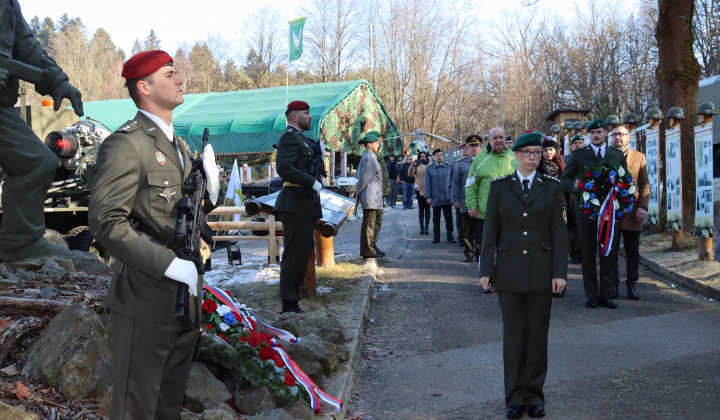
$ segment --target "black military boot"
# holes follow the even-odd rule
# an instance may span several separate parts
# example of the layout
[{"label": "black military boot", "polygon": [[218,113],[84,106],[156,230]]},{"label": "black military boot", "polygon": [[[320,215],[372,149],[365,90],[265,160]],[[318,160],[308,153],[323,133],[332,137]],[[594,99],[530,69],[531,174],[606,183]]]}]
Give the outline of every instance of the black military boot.
[{"label": "black military boot", "polygon": [[611,286],[610,299],[614,299],[618,297],[619,291],[618,292],[619,286],[619,280],[615,281],[612,282]]},{"label": "black military boot", "polygon": [[626,280],[627,291],[627,295],[628,299],[633,300],[639,300],[639,296],[635,288],[636,280],[632,280],[628,279],[629,280]]},{"label": "black military boot", "polygon": [[299,313],[304,313],[304,312],[299,306],[297,301],[291,301],[283,299],[282,300],[282,313],[288,312]]}]

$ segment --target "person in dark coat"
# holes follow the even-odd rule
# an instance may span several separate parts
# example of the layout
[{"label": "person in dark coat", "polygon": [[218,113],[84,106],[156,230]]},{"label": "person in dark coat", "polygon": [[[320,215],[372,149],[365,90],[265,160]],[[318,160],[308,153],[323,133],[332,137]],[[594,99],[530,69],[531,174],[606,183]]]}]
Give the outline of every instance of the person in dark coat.
[{"label": "person in dark coat", "polygon": [[[611,298],[611,288],[615,270],[617,247],[612,247],[611,251],[608,256],[599,256],[600,264],[600,272],[599,283],[596,266],[596,261],[598,257],[597,221],[590,218],[582,212],[577,212],[577,216],[581,253],[581,262],[584,288],[587,299],[586,306],[591,309],[600,305],[614,310],[618,306]],[[604,161],[621,164],[627,173],[627,166],[624,154],[606,144],[607,134],[606,125],[603,119],[595,119],[587,127],[591,144],[583,148],[577,149],[571,153],[565,170],[561,178],[561,182],[564,190],[569,193],[573,193],[578,186],[576,176]],[[615,236],[619,230],[619,224],[615,224]],[[601,203],[606,197],[599,197]]]},{"label": "person in dark coat", "polygon": [[360,242],[360,253],[363,258],[376,258],[386,255],[377,252],[373,245],[375,237],[376,222],[378,214],[383,212],[384,199],[383,198],[383,185],[382,168],[379,162],[376,154],[380,146],[379,137],[373,132],[366,135],[361,141],[365,146],[366,150],[362,156],[363,164],[359,165],[360,168],[357,175],[358,179],[356,186],[356,193],[358,197],[358,201],[363,210],[363,217]]},{"label": "person in dark coat", "polygon": [[413,209],[413,197],[415,193],[415,178],[409,175],[409,170],[413,162],[413,157],[408,155],[404,163],[400,166],[399,173],[399,178],[402,184],[401,187],[403,206],[403,210]]},{"label": "person in dark coat", "polygon": [[[560,153],[560,146],[555,140],[545,138],[542,143],[543,151],[543,156],[538,168],[538,172],[558,179],[560,178],[565,167],[565,162]],[[565,294],[565,289],[562,292],[552,295],[557,298],[562,298]],[[571,194],[564,193],[564,197],[567,203]]]},{"label": "person in dark coat", "polygon": [[446,184],[449,172],[449,165],[443,162],[443,154],[441,149],[436,149],[433,153],[433,164],[427,167],[425,171],[425,180],[424,185],[427,204],[431,206],[433,211],[433,238],[432,243],[440,243],[440,220],[441,212],[445,220],[447,243],[456,243],[453,234],[452,207]]},{"label": "person in dark coat", "polygon": [[391,191],[387,198],[387,205],[392,208],[396,207],[397,198],[400,185],[400,181],[398,171],[398,165],[395,159],[395,155],[391,153],[388,157],[388,160],[386,164],[388,176],[390,184]]},{"label": "person in dark coat", "polygon": [[[6,175],[2,189],[2,223],[0,227],[0,260],[9,261],[42,256],[55,256],[72,259],[73,255],[66,247],[48,241],[45,237],[45,224],[44,203],[58,164],[58,157],[39,139],[30,126],[22,119],[19,110],[16,106],[20,79],[31,81],[32,76],[26,72],[15,72],[0,66],[0,154],[0,172]],[[60,108],[63,98],[68,98],[77,116],[83,116],[83,106],[80,92],[69,83],[69,78],[43,48],[25,19],[17,0],[0,0],[0,56],[21,62],[39,69],[40,74],[35,77],[34,88],[40,95],[50,95],[54,101],[56,111]]]},{"label": "person in dark coat", "polygon": [[309,112],[309,105],[302,101],[294,101],[287,104],[286,115],[287,127],[278,142],[276,162],[277,172],[284,181],[273,210],[283,224],[283,242],[284,248],[281,261],[280,280],[280,292],[283,312],[303,313],[298,304],[300,297],[300,286],[303,281],[310,254],[314,246],[314,222],[322,217],[322,211],[318,194],[323,188],[317,178],[318,174],[311,171],[315,157],[315,141],[305,136],[304,132],[310,130],[312,117]]},{"label": "person in dark coat", "polygon": [[567,268],[567,243],[564,199],[559,181],[555,178],[539,173],[537,169],[542,153],[542,135],[538,132],[519,135],[512,149],[518,162],[517,171],[492,181],[487,202],[481,252],[480,275],[481,286],[487,290],[492,282],[497,292],[503,319],[503,350],[506,417],[516,419],[522,417],[526,407],[531,418],[544,417],[545,400],[543,389],[547,371],[548,334],[552,302],[552,293],[561,293],[566,286]]}]

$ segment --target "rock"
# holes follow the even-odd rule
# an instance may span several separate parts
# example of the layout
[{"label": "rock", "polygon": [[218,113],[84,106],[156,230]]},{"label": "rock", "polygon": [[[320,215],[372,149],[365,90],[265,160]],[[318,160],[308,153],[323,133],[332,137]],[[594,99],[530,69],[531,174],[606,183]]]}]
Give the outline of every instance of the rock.
[{"label": "rock", "polygon": [[205,403],[203,414],[208,411],[224,411],[231,414],[233,417],[233,419],[237,417],[235,412],[231,406],[226,403],[220,402],[211,402],[206,404]]},{"label": "rock", "polygon": [[0,277],[0,290],[5,290],[9,288],[18,286],[20,284],[20,280],[13,276],[14,277],[8,278],[4,277]]},{"label": "rock", "polygon": [[296,420],[289,414],[283,409],[270,409],[264,410],[256,415],[247,418],[247,420]]},{"label": "rock", "polygon": [[180,420],[187,420],[202,419],[202,415],[200,414],[193,413],[189,412],[181,412],[180,416]]},{"label": "rock", "polygon": [[337,318],[330,316],[311,316],[304,319],[299,319],[298,321],[301,333],[302,335],[313,334],[317,335],[323,339],[324,341],[338,345],[346,343],[346,339],[343,326]]},{"label": "rock", "polygon": [[300,336],[300,331],[299,320],[297,317],[295,317],[282,319],[274,323],[273,326],[287,331],[291,333],[297,337]]},{"label": "rock", "polygon": [[90,275],[111,276],[112,274],[112,269],[100,261],[94,254],[77,250],[73,250],[73,260],[76,272],[83,272]]},{"label": "rock", "polygon": [[274,409],[277,405],[276,399],[273,393],[266,387],[261,387],[259,388],[251,388],[242,390],[237,393],[236,394],[234,399],[236,407],[244,414],[253,415],[267,409]]},{"label": "rock", "polygon": [[300,361],[318,361],[322,366],[323,372],[326,376],[330,376],[336,367],[338,360],[336,346],[326,342],[316,335],[311,334],[301,338],[300,342],[290,344],[286,346],[287,351],[291,358],[304,369],[303,365]]},{"label": "rock", "polygon": [[68,271],[74,270],[73,265],[73,261],[69,259],[60,257],[36,257],[16,261],[9,263],[10,267],[15,270],[23,269],[36,272],[46,265],[46,264],[57,265]]},{"label": "rock", "polygon": [[39,293],[39,297],[45,299],[51,299],[57,294],[57,290],[53,287],[49,286],[42,289]]},{"label": "rock", "polygon": [[23,406],[12,406],[1,401],[0,402],[0,419],[7,420],[40,420],[36,414],[28,413],[25,410]]},{"label": "rock", "polygon": [[185,393],[185,402],[192,411],[202,411],[206,404],[217,402],[226,402],[231,398],[231,394],[222,382],[217,379],[204,364],[197,362],[193,362],[191,368]]},{"label": "rock", "polygon": [[56,389],[65,396],[75,399],[104,398],[111,386],[111,373],[112,365],[110,336],[100,317],[82,302],[69,307],[53,318],[43,333],[28,350],[28,359],[21,372],[25,376],[33,377]]},{"label": "rock", "polygon": [[292,417],[297,419],[304,420],[314,420],[316,417],[313,410],[310,406],[305,400],[302,399],[297,401],[291,406],[285,409]]},{"label": "rock", "polygon": [[233,412],[231,413],[227,411],[223,410],[206,410],[202,412],[201,418],[204,420],[237,420],[237,415]]},{"label": "rock", "polygon": [[321,364],[316,361],[312,361],[304,360],[300,363],[296,362],[303,371],[315,384],[321,388],[325,386],[327,379],[323,373],[323,369]]}]

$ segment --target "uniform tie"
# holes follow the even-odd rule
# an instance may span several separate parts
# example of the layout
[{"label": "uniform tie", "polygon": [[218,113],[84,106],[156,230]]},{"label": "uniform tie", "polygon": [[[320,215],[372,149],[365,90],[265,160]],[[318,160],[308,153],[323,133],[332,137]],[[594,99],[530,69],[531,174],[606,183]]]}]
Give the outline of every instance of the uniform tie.
[{"label": "uniform tie", "polygon": [[602,158],[601,148],[598,148],[597,154],[597,158],[599,159],[603,159]]},{"label": "uniform tie", "polygon": [[524,179],[522,182],[523,186],[523,190],[526,197],[528,196],[529,192],[529,179]]}]

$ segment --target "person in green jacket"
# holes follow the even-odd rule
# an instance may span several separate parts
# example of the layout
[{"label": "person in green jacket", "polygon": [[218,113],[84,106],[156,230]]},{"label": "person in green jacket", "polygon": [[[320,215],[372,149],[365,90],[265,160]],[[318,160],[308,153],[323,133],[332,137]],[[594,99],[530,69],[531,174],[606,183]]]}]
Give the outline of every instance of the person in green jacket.
[{"label": "person in green jacket", "polygon": [[[506,144],[506,133],[501,127],[494,127],[489,132],[489,148],[483,148],[483,151],[477,154],[472,163],[465,186],[465,198],[468,214],[471,218],[475,218],[475,236],[481,249],[482,240],[486,207],[491,181],[496,178],[512,173],[517,167],[517,162],[511,150]],[[487,289],[487,293],[492,293],[492,289]]]}]

